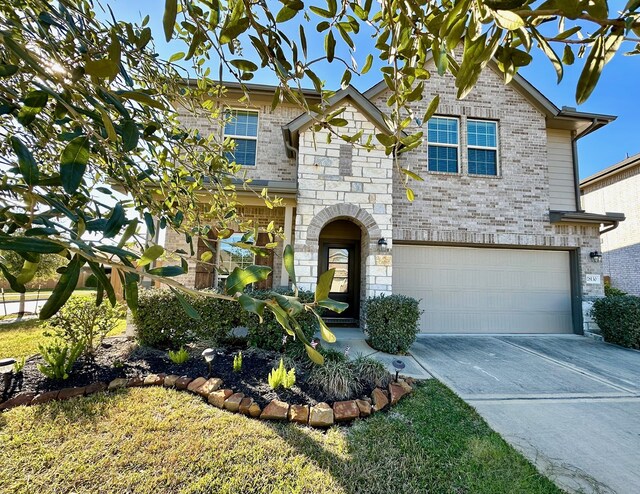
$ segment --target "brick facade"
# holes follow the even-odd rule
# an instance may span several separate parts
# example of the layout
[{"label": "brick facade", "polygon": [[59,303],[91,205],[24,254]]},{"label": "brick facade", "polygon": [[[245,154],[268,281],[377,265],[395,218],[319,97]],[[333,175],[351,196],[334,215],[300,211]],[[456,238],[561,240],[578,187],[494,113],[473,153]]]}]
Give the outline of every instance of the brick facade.
[{"label": "brick facade", "polygon": [[602,235],[602,265],[605,275],[610,277],[611,285],[631,294],[640,296],[640,161],[637,165],[582,188],[582,204],[585,209],[598,213],[604,213],[608,211],[623,212],[627,218],[617,228]]}]

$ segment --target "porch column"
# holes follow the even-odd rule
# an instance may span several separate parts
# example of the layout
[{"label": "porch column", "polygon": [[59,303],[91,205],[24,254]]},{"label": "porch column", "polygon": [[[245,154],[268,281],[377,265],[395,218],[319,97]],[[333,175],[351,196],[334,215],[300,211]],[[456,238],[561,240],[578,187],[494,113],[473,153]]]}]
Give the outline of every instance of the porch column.
[{"label": "porch column", "polygon": [[[285,205],[284,233],[284,239],[283,252],[287,244],[292,244],[293,216],[293,205]],[[289,276],[286,270],[283,262],[282,264],[280,282],[280,286],[289,286]]]}]

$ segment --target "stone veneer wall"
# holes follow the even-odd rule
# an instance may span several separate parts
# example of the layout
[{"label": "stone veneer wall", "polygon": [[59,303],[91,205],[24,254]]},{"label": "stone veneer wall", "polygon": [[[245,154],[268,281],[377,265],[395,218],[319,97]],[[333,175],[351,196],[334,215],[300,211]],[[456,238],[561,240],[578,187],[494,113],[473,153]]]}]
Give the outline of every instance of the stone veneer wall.
[{"label": "stone veneer wall", "polygon": [[[456,90],[452,75],[438,76],[434,69],[431,79],[425,83],[425,99],[415,104],[415,115],[423,115],[433,96],[439,94],[440,102],[436,115],[459,117],[459,174],[429,172],[427,166],[427,142],[412,152],[400,155],[401,164],[423,177],[423,182],[411,181],[416,197],[412,204],[407,200],[398,172],[394,170],[393,189],[393,241],[415,241],[433,243],[496,245],[523,247],[578,248],[580,259],[580,277],[585,305],[583,312],[584,320],[588,319],[589,300],[603,295],[603,285],[586,284],[586,274],[602,274],[601,266],[590,261],[589,252],[600,249],[600,240],[597,226],[571,225],[552,225],[549,220],[550,201],[546,122],[544,116],[521,94],[511,86],[505,86],[500,76],[490,70],[484,71],[477,85],[468,97],[462,101],[456,100]],[[474,118],[498,121],[498,175],[494,177],[473,176],[467,173],[467,142],[466,123],[468,118]],[[388,112],[385,102],[389,94],[385,91],[373,98],[373,102],[383,111]]]},{"label": "stone veneer wall", "polygon": [[[298,175],[298,195],[295,228],[296,273],[300,287],[311,290],[315,289],[318,273],[318,241],[321,228],[335,219],[349,219],[360,225],[362,232],[362,267],[361,298],[391,292],[392,284],[391,248],[392,240],[392,158],[385,155],[383,151],[367,152],[334,137],[331,143],[326,142],[326,131],[316,132],[314,146],[313,131],[307,130],[300,133]],[[341,128],[341,132],[352,135],[362,129],[365,141],[367,136],[378,131],[370,121],[352,104],[346,103],[347,110],[340,116],[349,122],[348,126]],[[379,238],[385,238],[388,243],[388,250],[378,246]]]}]

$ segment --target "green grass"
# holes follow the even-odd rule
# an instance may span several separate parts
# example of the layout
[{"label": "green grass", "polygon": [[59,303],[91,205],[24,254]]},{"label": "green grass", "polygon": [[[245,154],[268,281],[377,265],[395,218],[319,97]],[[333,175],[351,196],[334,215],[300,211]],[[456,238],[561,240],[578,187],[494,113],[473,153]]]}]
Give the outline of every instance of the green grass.
[{"label": "green grass", "polygon": [[[27,320],[0,324],[0,358],[11,357],[28,357],[39,352],[38,347],[40,343],[46,343],[47,339],[43,334],[46,329],[46,321],[42,321],[37,319],[29,319]],[[126,320],[122,319],[114,330],[109,333],[109,336],[115,336],[123,333],[126,328]]]},{"label": "green grass", "polygon": [[197,493],[491,493],[556,493],[560,491],[486,425],[478,415],[439,382],[432,380],[419,387],[415,394],[387,413],[380,413],[349,428],[333,428],[326,432],[285,424],[267,423],[214,409],[195,396],[161,388],[132,388],[113,394],[102,394],[39,406],[14,409],[0,416],[0,492],[28,493],[76,492]]}]

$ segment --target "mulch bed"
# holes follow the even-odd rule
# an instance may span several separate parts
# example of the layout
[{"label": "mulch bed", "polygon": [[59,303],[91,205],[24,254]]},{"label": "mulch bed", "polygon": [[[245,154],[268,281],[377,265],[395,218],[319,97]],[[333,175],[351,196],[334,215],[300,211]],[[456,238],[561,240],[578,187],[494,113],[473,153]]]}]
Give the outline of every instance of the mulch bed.
[{"label": "mulch bed", "polygon": [[[146,347],[138,347],[134,342],[122,337],[106,338],[93,359],[81,357],[75,364],[69,378],[63,381],[56,381],[46,378],[37,368],[37,364],[42,363],[42,358],[38,355],[30,357],[26,362],[22,372],[13,378],[11,388],[3,392],[0,401],[5,401],[22,392],[28,391],[42,393],[63,388],[83,387],[96,382],[108,383],[117,378],[130,378],[156,373],[208,377],[208,368],[201,356],[192,356],[185,364],[177,365],[171,362],[166,352]],[[231,346],[217,348],[212,370],[212,376],[223,379],[223,386],[251,397],[262,407],[277,398],[290,404],[305,404],[314,405],[320,402],[329,401],[323,393],[307,383],[308,371],[301,365],[296,366],[296,383],[292,388],[273,390],[268,386],[267,377],[272,368],[277,366],[281,355],[275,352],[261,350],[235,344]],[[233,372],[233,358],[240,349],[243,353],[243,365],[240,373]],[[368,396],[373,389],[363,389],[360,396]]]}]

